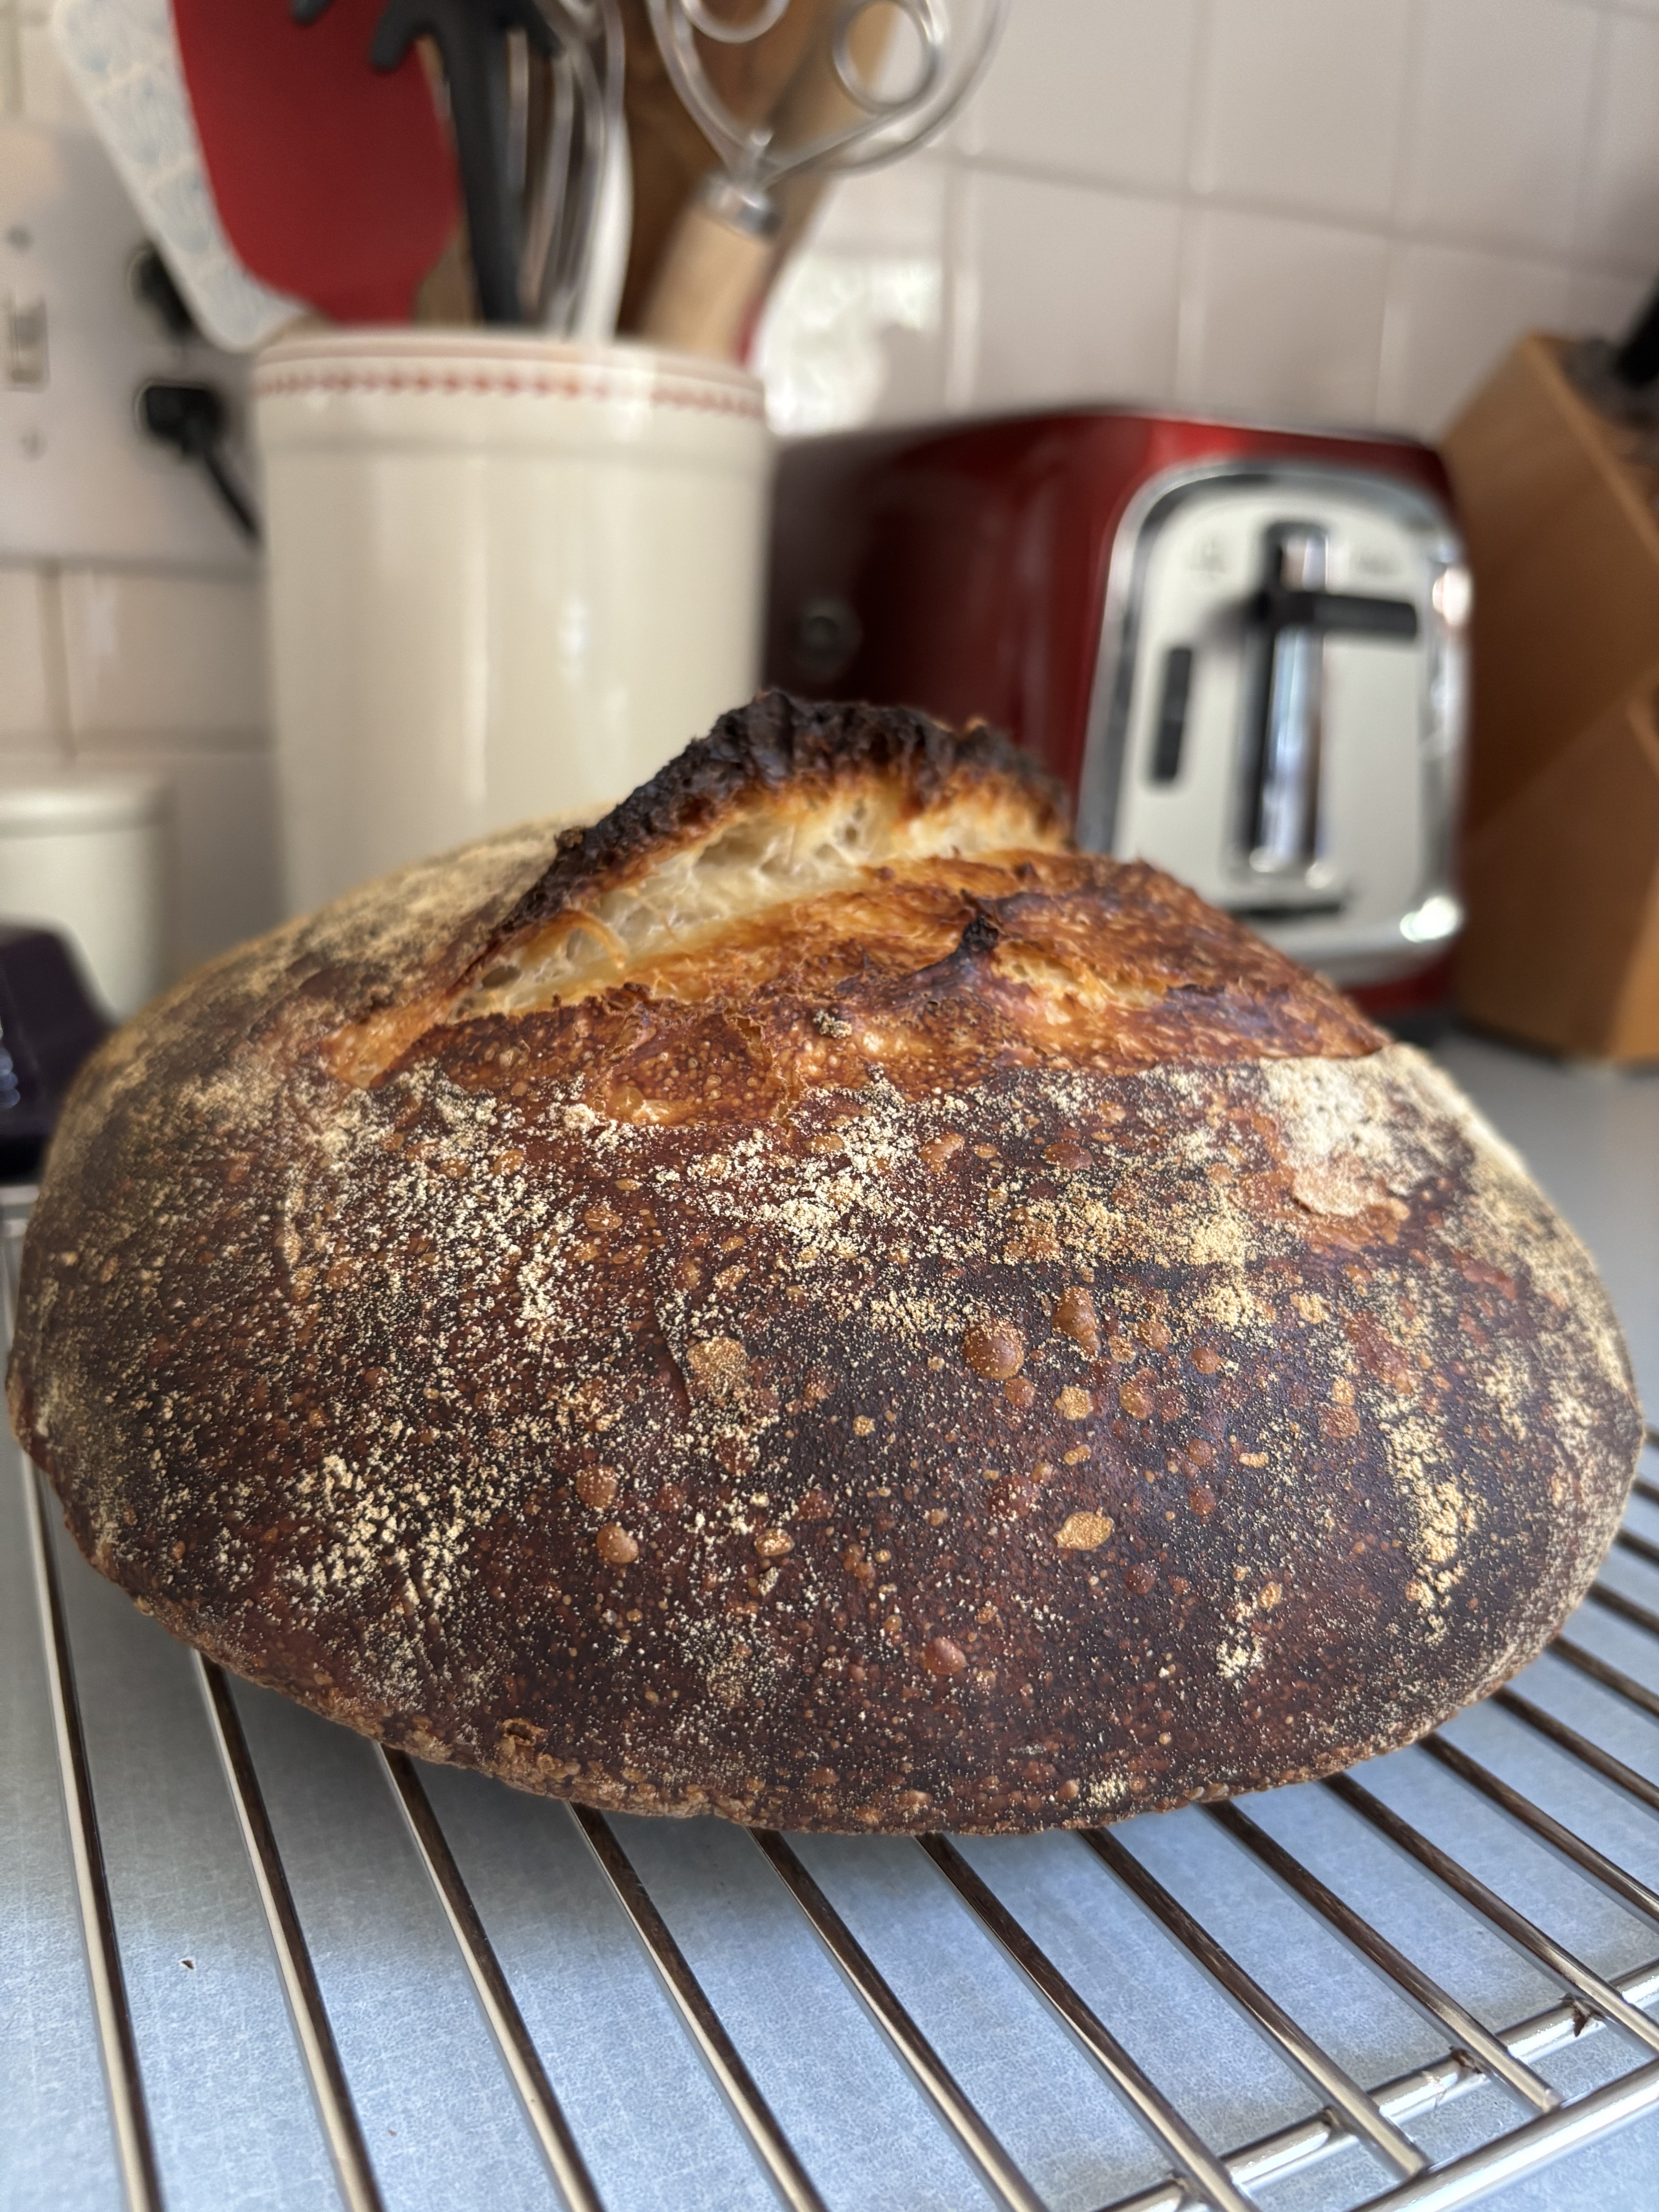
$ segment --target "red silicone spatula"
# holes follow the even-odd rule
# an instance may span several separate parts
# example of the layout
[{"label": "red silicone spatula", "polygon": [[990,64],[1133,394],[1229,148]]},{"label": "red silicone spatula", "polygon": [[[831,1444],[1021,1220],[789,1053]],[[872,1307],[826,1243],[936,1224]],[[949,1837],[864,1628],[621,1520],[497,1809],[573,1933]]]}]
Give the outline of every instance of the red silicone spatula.
[{"label": "red silicone spatula", "polygon": [[368,54],[384,0],[338,0],[312,25],[293,21],[287,0],[172,0],[174,24],[209,179],[224,228],[242,262],[258,276],[339,321],[408,321],[416,290],[455,231],[459,205],[452,157],[416,52],[387,74],[372,70]]}]

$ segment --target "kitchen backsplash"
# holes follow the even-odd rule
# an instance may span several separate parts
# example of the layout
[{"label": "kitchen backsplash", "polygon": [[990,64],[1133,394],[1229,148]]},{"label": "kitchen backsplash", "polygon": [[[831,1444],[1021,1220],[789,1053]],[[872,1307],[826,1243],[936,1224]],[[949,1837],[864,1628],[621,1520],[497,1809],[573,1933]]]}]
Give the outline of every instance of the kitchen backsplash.
[{"label": "kitchen backsplash", "polygon": [[167,778],[173,805],[172,965],[179,969],[266,926],[279,912],[259,572],[196,471],[136,435],[132,396],[146,375],[207,376],[235,399],[242,368],[198,345],[179,346],[132,296],[127,274],[143,231],[54,58],[42,3],[0,0],[0,773],[13,781],[68,769],[152,771]]},{"label": "kitchen backsplash", "polygon": [[1612,330],[1626,320],[1659,270],[1659,0],[1013,0],[1008,28],[984,86],[944,146],[921,161],[847,184],[788,279],[764,332],[763,355],[781,427],[806,430],[867,418],[1000,408],[1076,398],[1136,398],[1285,418],[1393,425],[1432,436],[1516,334],[1530,327]]},{"label": "kitchen backsplash", "polygon": [[261,601],[257,573],[225,576],[164,568],[46,563],[0,565],[0,771],[15,780],[74,765],[87,772],[143,770],[165,776],[171,790],[174,871],[170,933],[174,969],[186,967],[277,919],[278,902]]},{"label": "kitchen backsplash", "polygon": [[[1517,333],[1529,327],[1611,331],[1628,319],[1659,266],[1659,0],[1018,0],[985,86],[942,144],[923,158],[843,185],[773,303],[759,347],[775,422],[785,431],[1075,399],[1140,399],[1317,422],[1385,422],[1432,435]],[[196,479],[167,457],[135,450],[116,394],[43,437],[45,398],[22,352],[43,245],[4,212],[29,179],[102,163],[54,59],[38,0],[0,0],[0,295],[13,350],[0,380],[0,764],[11,773],[66,765],[157,769],[173,783],[178,860],[175,963],[183,966],[275,919],[278,901],[258,575]],[[44,372],[68,393],[110,354],[70,317],[52,337]],[[137,230],[116,188],[88,180],[115,287]],[[78,518],[61,530],[31,520],[27,487],[62,466],[65,489],[40,510]],[[157,351],[136,305],[121,300],[119,344]],[[126,444],[97,453],[100,405]]]},{"label": "kitchen backsplash", "polygon": [[272,772],[258,574],[226,577],[160,567],[104,567],[8,562],[0,565],[0,773],[14,781],[74,766],[88,773],[142,770],[164,775],[171,787],[173,869],[170,963],[178,972],[279,918]]}]

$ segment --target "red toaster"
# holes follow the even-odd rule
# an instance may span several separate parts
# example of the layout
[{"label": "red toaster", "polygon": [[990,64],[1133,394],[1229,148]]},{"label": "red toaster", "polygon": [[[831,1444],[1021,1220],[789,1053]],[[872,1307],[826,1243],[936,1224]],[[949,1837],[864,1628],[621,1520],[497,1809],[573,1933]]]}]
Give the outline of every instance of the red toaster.
[{"label": "red toaster", "polygon": [[1301,433],[1115,408],[1083,409],[805,440],[784,451],[777,480],[766,651],[767,679],[807,696],[910,703],[957,726],[981,718],[1011,732],[1071,787],[1085,847],[1157,861],[1295,954],[1348,985],[1381,985],[1431,966],[1461,927],[1451,856],[1466,724],[1466,627],[1471,594],[1444,471],[1433,450],[1402,437]]}]

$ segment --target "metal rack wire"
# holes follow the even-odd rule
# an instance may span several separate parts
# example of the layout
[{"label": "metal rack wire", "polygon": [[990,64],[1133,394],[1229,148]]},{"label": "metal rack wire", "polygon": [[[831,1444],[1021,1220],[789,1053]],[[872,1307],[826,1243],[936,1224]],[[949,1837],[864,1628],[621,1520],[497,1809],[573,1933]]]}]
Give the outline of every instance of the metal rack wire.
[{"label": "metal rack wire", "polygon": [[[1561,1994],[1547,2008],[1495,2030],[1443,1967],[1409,1955],[1256,1815],[1235,1803],[1174,1817],[1206,1821],[1432,2027],[1438,2055],[1368,2089],[1152,1870],[1129,1829],[1082,1834],[1103,1882],[1118,1885],[1306,2087],[1302,2117],[1225,2151],[1213,2147],[963,1849],[940,1834],[911,1844],[973,1923],[993,1941],[1146,2132],[1168,2175],[1125,2195],[1103,2169],[1095,2201],[1108,2212],[1177,2212],[1193,2204],[1245,2212],[1249,2192],[1326,2165],[1342,2176],[1329,2203],[1449,2212],[1659,2106],[1659,1932],[1645,1964],[1605,1972],[1393,1807],[1376,1790],[1344,1775],[1317,1787],[1548,1978]],[[52,1504],[42,1478],[24,1468],[27,1517],[65,1820],[120,2186],[128,2212],[161,2212],[165,2198],[105,1852]],[[340,2200],[352,2212],[380,2212],[386,2200],[232,1685],[198,1655],[192,1662]],[[499,2059],[501,2096],[516,2101],[545,2166],[546,2202],[576,2212],[606,2212],[599,2188],[419,1769],[400,1753],[374,1753],[439,1905]],[[752,1834],[753,1881],[780,1883],[923,2099],[984,2198],[1012,2212],[1042,2212],[1044,2198],[798,1849],[780,1834]],[[620,1825],[588,1808],[570,1808],[581,1837],[772,2192],[793,2212],[823,2212],[828,2201],[631,1856]],[[1443,1734],[1413,1753],[1657,1932],[1659,1889]],[[1659,1784],[1521,1688],[1492,1701],[1526,1735],[1646,1814],[1659,1815]],[[1572,1635],[1558,1639],[1552,1656],[1628,1711],[1659,1721],[1659,1692]],[[1425,2118],[1483,2088],[1493,2094],[1492,2124],[1476,2147],[1437,2160],[1420,2139]],[[1541,2069],[1553,2055],[1608,2033],[1635,2046],[1635,2060],[1589,2087],[1563,2087]],[[1650,1640],[1659,1671],[1659,1612],[1603,1578],[1590,1606]],[[0,1210],[8,1321],[26,1203],[19,1198]],[[1659,1568],[1659,1542],[1626,1528],[1614,1556]],[[1659,1506],[1659,1481],[1643,1475],[1638,1498]]]}]

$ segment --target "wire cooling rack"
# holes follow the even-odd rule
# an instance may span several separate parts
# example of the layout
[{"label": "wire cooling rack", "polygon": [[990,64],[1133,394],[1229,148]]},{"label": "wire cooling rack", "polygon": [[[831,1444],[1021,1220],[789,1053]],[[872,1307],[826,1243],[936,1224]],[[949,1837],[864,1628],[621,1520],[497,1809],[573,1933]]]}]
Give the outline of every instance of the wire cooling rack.
[{"label": "wire cooling rack", "polygon": [[[1186,2205],[1444,2209],[1474,2202],[1659,2106],[1659,1460],[1650,1449],[1626,1525],[1587,1606],[1520,1683],[1410,1751],[1324,1784],[1074,1836],[989,1840],[823,1838],[618,1818],[529,1798],[374,1747],[227,1676],[145,1621],[74,1554],[45,1483],[11,1447],[0,1530],[0,1659],[10,1684],[14,1887],[0,1936],[0,2055],[12,2081],[0,2123],[0,2206],[35,2208],[464,2207],[893,2207],[1179,2212]],[[27,1198],[0,1206],[8,1317]]]}]

